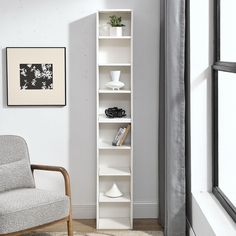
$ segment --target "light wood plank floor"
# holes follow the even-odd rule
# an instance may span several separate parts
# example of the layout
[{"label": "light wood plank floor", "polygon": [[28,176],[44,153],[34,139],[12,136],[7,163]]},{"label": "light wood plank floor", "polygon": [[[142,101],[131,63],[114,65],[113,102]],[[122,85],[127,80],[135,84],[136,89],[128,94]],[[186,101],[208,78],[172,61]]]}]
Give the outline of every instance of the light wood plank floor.
[{"label": "light wood plank floor", "polygon": [[[161,226],[159,224],[157,219],[134,219],[134,230],[147,231],[161,231],[163,230]],[[96,221],[94,220],[73,220],[73,227],[74,231],[87,232],[95,231],[96,229]],[[59,223],[58,224],[51,226],[41,229],[37,231],[58,232],[64,232],[67,230],[66,225],[66,223]]]}]

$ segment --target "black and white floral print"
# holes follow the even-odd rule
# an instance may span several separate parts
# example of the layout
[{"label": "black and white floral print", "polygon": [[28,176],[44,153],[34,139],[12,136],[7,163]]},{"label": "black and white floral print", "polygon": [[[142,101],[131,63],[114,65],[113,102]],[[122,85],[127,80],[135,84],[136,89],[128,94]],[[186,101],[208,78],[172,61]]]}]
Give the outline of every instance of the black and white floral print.
[{"label": "black and white floral print", "polygon": [[20,64],[20,89],[24,90],[39,89],[53,89],[53,65],[51,64]]}]

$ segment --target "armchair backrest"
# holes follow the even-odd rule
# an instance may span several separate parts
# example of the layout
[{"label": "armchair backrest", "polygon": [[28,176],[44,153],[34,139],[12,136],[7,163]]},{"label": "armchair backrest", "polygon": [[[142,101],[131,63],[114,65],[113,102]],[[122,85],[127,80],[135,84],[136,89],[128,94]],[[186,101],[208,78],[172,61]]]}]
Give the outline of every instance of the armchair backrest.
[{"label": "armchair backrest", "polygon": [[8,191],[13,189],[26,188],[35,188],[35,183],[32,174],[30,166],[28,150],[27,145],[24,139],[18,136],[10,135],[0,135],[0,192]]}]

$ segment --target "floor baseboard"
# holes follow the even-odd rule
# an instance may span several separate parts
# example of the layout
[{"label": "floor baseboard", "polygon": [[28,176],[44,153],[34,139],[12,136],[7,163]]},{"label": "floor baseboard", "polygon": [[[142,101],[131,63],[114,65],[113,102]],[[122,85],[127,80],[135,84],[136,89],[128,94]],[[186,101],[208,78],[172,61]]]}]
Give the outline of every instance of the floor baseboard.
[{"label": "floor baseboard", "polygon": [[[138,201],[139,202],[134,202],[134,218],[158,218],[158,203],[154,202],[150,202]],[[79,205],[73,205],[72,207],[72,211],[73,219],[95,219],[96,217],[96,205],[94,204],[81,204]]]}]

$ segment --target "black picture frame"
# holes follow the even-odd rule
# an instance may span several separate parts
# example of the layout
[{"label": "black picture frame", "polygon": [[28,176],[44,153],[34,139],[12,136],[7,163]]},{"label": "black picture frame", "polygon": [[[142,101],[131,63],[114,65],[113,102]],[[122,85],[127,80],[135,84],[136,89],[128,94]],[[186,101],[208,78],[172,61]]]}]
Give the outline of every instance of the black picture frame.
[{"label": "black picture frame", "polygon": [[[67,99],[66,98],[66,47],[6,47],[6,68],[7,90],[7,106],[66,106]],[[34,68],[41,65],[42,67],[46,65],[51,65],[53,69],[50,70],[52,79],[51,84],[54,86],[45,85],[45,80],[40,82],[44,85],[40,87],[37,85],[36,89],[28,88],[28,86],[23,87],[21,83],[22,79],[21,74],[22,70],[21,65],[30,65]],[[27,73],[26,76],[27,82],[24,82],[29,84],[30,77]],[[37,71],[41,71],[38,68]],[[37,81],[37,78],[33,79]]]}]

